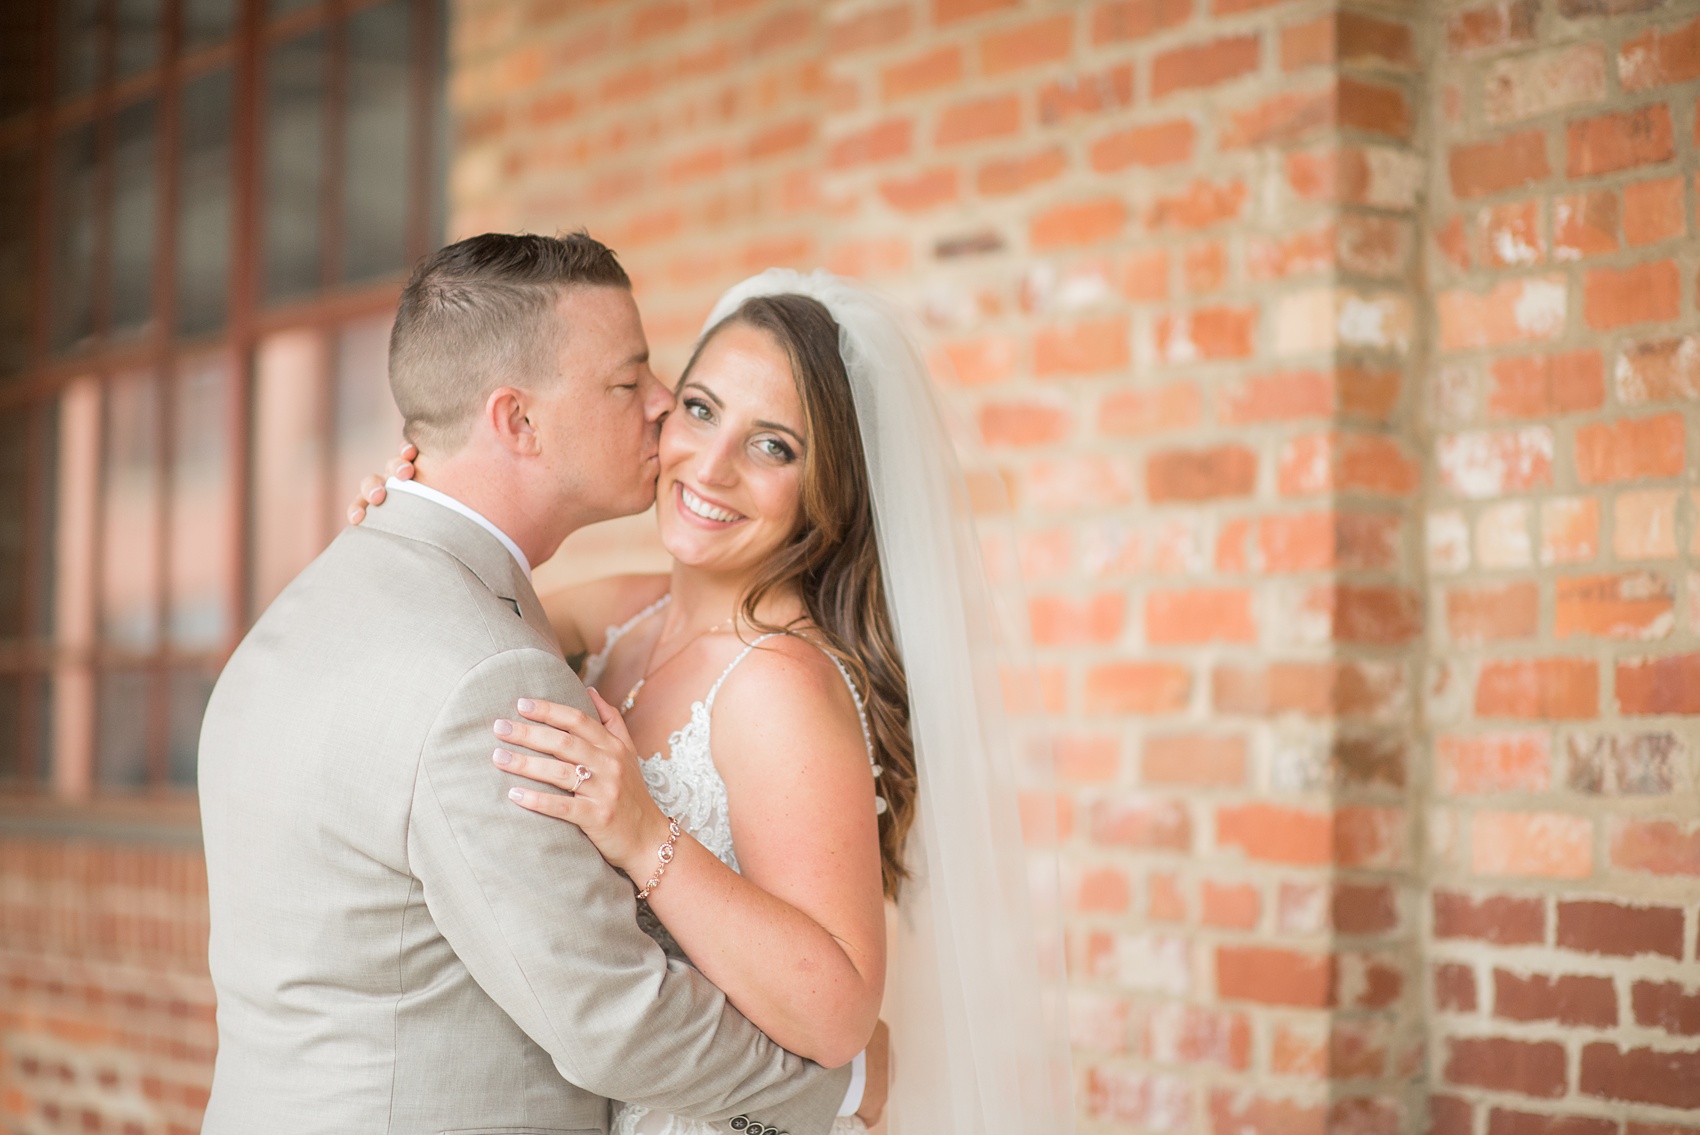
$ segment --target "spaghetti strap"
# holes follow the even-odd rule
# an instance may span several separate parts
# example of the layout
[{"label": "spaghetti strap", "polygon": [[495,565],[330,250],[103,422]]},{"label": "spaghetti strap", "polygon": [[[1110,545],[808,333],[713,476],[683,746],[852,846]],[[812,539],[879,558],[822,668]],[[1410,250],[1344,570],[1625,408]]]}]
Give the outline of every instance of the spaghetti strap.
[{"label": "spaghetti strap", "polygon": [[718,692],[724,682],[732,672],[756,647],[772,638],[779,636],[785,632],[771,632],[760,636],[745,646],[726,668],[710,688],[703,701],[706,710],[711,711]]}]

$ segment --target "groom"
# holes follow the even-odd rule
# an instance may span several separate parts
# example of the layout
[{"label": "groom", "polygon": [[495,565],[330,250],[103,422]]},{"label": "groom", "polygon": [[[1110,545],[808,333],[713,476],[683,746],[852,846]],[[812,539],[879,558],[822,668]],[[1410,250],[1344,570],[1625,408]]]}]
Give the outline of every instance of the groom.
[{"label": "groom", "polygon": [[524,695],[595,710],[561,655],[528,576],[577,527],[645,509],[654,497],[659,423],[673,400],[648,367],[648,348],[626,275],[609,249],[581,233],[561,238],[487,234],[444,248],[420,265],[403,293],[390,344],[390,384],[412,440],[424,451],[415,485],[340,537],[267,609],[230,660],[211,698],[201,738],[199,780],[211,909],[210,966],[218,997],[219,1052],[203,1131],[210,1135],[474,1135],[584,1135],[608,1130],[611,1098],[712,1121],[740,1135],[824,1135],[846,1097],[850,1070],[827,1071],[773,1045],[692,968],[671,964],[635,923],[632,884],[608,866],[578,829],[513,806],[505,796],[513,779],[492,764],[493,726]]}]

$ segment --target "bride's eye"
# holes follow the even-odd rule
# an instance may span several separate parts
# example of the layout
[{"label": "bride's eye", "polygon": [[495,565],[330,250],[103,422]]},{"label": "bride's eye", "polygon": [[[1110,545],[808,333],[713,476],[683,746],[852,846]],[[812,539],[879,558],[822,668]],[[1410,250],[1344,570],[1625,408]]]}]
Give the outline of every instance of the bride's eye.
[{"label": "bride's eye", "polygon": [[713,416],[711,407],[704,401],[695,398],[685,399],[684,403],[687,413],[694,419],[705,422],[712,421]]},{"label": "bride's eye", "polygon": [[794,459],[795,453],[788,445],[776,438],[770,437],[762,437],[755,442],[756,447],[763,455],[782,462],[788,462]]}]

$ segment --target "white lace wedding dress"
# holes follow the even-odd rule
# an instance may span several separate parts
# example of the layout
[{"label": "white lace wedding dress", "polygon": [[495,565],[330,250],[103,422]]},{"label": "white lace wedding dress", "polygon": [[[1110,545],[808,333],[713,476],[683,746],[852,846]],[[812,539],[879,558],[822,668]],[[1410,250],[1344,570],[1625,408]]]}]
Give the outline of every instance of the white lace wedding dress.
[{"label": "white lace wedding dress", "polygon": [[[668,753],[639,759],[646,786],[661,810],[676,820],[683,829],[735,872],[739,869],[732,838],[726,787],[712,759],[710,737],[713,704],[720,688],[735,668],[760,644],[775,635],[759,636],[739,653],[701,699],[692,703],[688,722],[669,736]],[[708,1122],[659,1112],[634,1104],[617,1103],[611,1135],[721,1135],[720,1129]],[[610,652],[619,639],[668,603],[670,593],[620,626],[609,627],[603,649],[585,660],[583,678],[586,685],[595,685],[601,678]],[[670,957],[689,962],[685,954],[645,903],[638,904],[638,923]],[[833,658],[854,697],[872,762],[872,751],[862,699],[844,666]],[[867,1130],[856,1117],[840,1117],[833,1126],[833,1135],[849,1135]]]}]

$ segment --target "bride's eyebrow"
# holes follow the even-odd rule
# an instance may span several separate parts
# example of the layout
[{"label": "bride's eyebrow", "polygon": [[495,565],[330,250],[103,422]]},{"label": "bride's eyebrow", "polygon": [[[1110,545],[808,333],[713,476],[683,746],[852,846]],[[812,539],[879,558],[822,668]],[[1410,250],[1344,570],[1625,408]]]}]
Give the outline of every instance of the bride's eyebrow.
[{"label": "bride's eyebrow", "polygon": [[[757,421],[752,424],[764,429],[771,429],[790,435],[799,445],[803,445],[803,437],[798,431],[780,423],[769,421]],[[697,380],[690,380],[681,389],[681,394],[688,389],[694,389],[700,392],[713,402],[717,408],[724,409],[724,403],[714,392]]]}]

